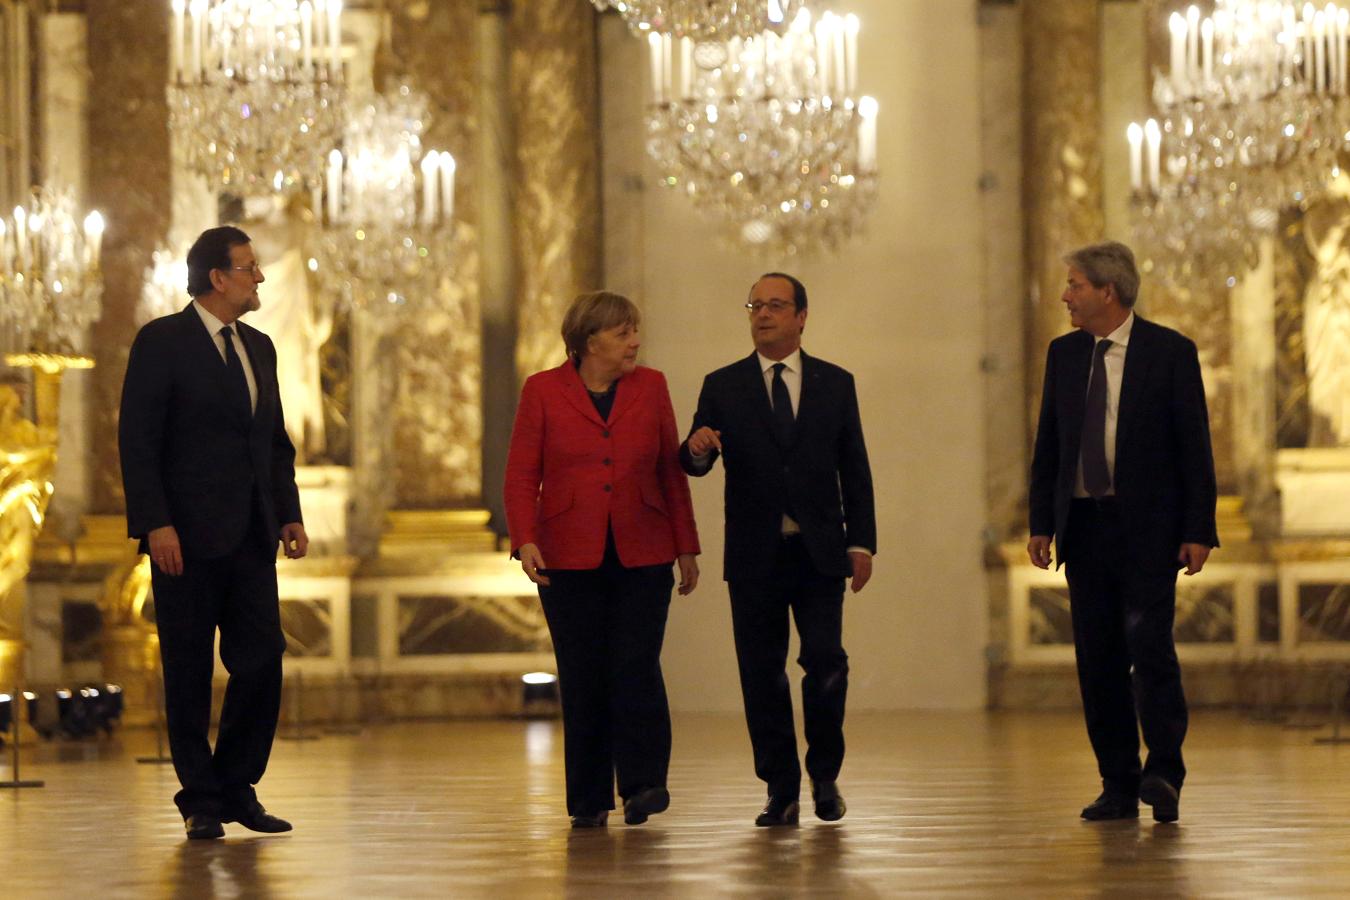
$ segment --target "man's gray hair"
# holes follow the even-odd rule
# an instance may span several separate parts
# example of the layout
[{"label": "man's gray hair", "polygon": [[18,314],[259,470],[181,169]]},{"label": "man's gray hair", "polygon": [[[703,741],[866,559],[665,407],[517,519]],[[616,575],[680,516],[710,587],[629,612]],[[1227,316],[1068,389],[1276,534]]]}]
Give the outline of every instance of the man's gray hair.
[{"label": "man's gray hair", "polygon": [[1113,285],[1117,296],[1122,306],[1130,309],[1134,305],[1138,294],[1140,279],[1133,252],[1128,246],[1116,241],[1107,241],[1085,246],[1064,255],[1061,260],[1070,267],[1079,270],[1093,286],[1099,289],[1109,284]]}]

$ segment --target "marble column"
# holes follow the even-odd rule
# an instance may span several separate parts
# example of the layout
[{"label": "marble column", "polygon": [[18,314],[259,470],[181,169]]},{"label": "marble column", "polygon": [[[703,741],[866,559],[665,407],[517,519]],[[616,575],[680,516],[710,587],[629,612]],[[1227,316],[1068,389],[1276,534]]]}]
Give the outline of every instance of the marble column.
[{"label": "marble column", "polygon": [[478,147],[480,168],[478,195],[481,215],[480,244],[482,258],[481,293],[484,422],[482,456],[484,505],[492,512],[496,529],[505,531],[502,491],[506,458],[519,388],[514,357],[516,341],[515,303],[519,269],[513,246],[514,231],[511,175],[516,149],[509,88],[509,27],[511,3],[507,0],[481,0],[479,20],[479,106],[481,118]]},{"label": "marble column", "polygon": [[598,126],[599,118],[594,7],[588,0],[532,0],[513,5],[510,27],[511,53],[509,69],[517,148],[515,172],[515,242],[518,264],[516,369],[521,378],[561,363],[565,357],[559,329],[563,312],[577,293],[601,288],[602,261]]},{"label": "marble column", "polygon": [[430,125],[422,140],[426,147],[450,151],[456,161],[455,240],[451,265],[434,296],[423,298],[425,305],[400,326],[395,342],[397,382],[393,413],[395,457],[394,502],[401,509],[481,505],[483,490],[481,445],[483,432],[480,288],[479,204],[475,189],[483,175],[479,164],[478,3],[474,0],[431,3],[400,0],[389,4],[393,58],[390,73],[404,76],[430,97]]},{"label": "marble column", "polygon": [[89,204],[104,211],[108,224],[103,244],[104,295],[102,316],[92,334],[98,377],[91,380],[90,443],[93,465],[91,492],[94,512],[117,513],[123,509],[120,469],[115,451],[118,408],[127,352],[136,330],[136,311],[146,267],[151,264],[153,250],[164,238],[169,227],[171,206],[171,166],[165,83],[168,61],[168,15],[163,0],[121,0],[115,3],[88,3],[86,9],[89,44],[89,139],[90,143]]},{"label": "marble column", "polygon": [[1100,23],[1098,3],[1081,0],[1040,0],[1022,4],[1024,51],[1023,83],[1025,100],[1024,157],[1025,260],[1029,294],[1026,323],[1029,430],[1035,432],[1048,341],[1070,329],[1060,298],[1066,276],[1061,256],[1079,245],[1102,239],[1104,221],[1101,164],[1100,101]]},{"label": "marble column", "polygon": [[[87,209],[89,72],[86,20],[83,15],[68,13],[48,13],[40,20],[39,101],[41,171],[45,185],[70,187],[79,210]],[[77,539],[81,529],[80,516],[89,509],[91,455],[89,451],[89,389],[98,372],[71,368],[64,373],[59,418],[59,453],[54,479],[56,492],[49,506],[45,532],[68,542]],[[88,335],[84,335],[75,349],[88,353]]]}]

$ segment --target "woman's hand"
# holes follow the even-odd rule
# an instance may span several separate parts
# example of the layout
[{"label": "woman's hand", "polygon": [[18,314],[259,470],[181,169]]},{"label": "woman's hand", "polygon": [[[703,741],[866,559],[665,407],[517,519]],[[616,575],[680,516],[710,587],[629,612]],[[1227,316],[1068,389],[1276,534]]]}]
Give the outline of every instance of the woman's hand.
[{"label": "woman's hand", "polygon": [[677,562],[680,572],[680,580],[678,591],[680,595],[688,595],[696,588],[699,577],[699,570],[695,554],[680,554],[677,558]]},{"label": "woman's hand", "polygon": [[539,572],[546,567],[538,546],[532,542],[521,546],[518,553],[523,571],[533,583],[543,586],[550,586],[550,581],[548,577]]}]

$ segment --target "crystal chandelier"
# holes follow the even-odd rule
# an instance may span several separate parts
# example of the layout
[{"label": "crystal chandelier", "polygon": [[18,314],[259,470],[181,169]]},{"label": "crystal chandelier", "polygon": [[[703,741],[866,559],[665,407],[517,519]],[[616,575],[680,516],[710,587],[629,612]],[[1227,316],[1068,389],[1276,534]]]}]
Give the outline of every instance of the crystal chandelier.
[{"label": "crystal chandelier", "polygon": [[765,30],[779,30],[803,4],[802,0],[591,0],[599,11],[616,10],[636,35],[654,32],[699,40],[756,37]]},{"label": "crystal chandelier", "polygon": [[80,221],[72,192],[66,189],[38,189],[26,206],[17,206],[9,217],[0,218],[0,330],[9,345],[23,352],[6,356],[10,365],[37,365],[40,357],[66,360],[62,367],[74,366],[85,331],[99,316],[103,286],[100,265],[100,251],[104,225],[102,215],[94,210]]},{"label": "crystal chandelier", "polygon": [[664,185],[684,191],[698,208],[725,222],[732,238],[748,248],[791,255],[836,246],[856,231],[876,197],[876,100],[856,95],[858,18],[827,13],[813,24],[808,10],[802,8],[782,35],[768,30],[752,38],[697,42],[654,33],[648,35],[652,88],[647,118],[649,155],[658,163]]},{"label": "crystal chandelier", "polygon": [[171,130],[183,136],[190,167],[214,183],[242,193],[259,190],[270,192],[301,188],[322,169],[323,153],[339,139],[342,127],[341,0],[172,0],[170,80],[167,89]]},{"label": "crystal chandelier", "polygon": [[1133,219],[1145,264],[1178,287],[1210,280],[1232,285],[1254,261],[1260,239],[1275,229],[1281,209],[1302,205],[1322,194],[1342,168],[1342,155],[1350,145],[1350,11],[1331,3],[1321,8],[1264,0],[1216,0],[1213,16],[1202,18],[1197,6],[1170,17],[1170,69],[1155,76],[1152,94],[1161,118],[1128,128]]},{"label": "crystal chandelier", "polygon": [[357,306],[379,311],[395,311],[403,307],[408,297],[435,291],[440,276],[446,271],[451,256],[455,161],[448,152],[421,149],[421,136],[427,123],[427,97],[403,86],[393,93],[373,96],[352,114],[342,149],[331,150],[322,186],[316,186],[312,198],[313,209],[322,226],[321,250],[312,265],[320,278]]}]

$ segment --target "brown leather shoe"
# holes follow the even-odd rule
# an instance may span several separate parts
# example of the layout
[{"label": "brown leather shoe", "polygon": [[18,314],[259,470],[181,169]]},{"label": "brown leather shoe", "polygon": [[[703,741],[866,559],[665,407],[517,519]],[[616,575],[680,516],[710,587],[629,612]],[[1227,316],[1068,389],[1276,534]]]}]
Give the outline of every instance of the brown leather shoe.
[{"label": "brown leather shoe", "polygon": [[1093,821],[1102,821],[1128,819],[1137,819],[1139,814],[1137,801],[1129,797],[1109,793],[1104,791],[1096,800],[1081,811],[1081,817],[1086,820]]},{"label": "brown leather shoe", "polygon": [[602,810],[593,814],[578,814],[571,817],[571,825],[573,829],[592,828],[596,828],[605,827],[607,822],[608,810]]},{"label": "brown leather shoe", "polygon": [[826,821],[837,821],[845,815],[847,807],[835,781],[826,781],[812,782],[812,793],[816,817]]},{"label": "brown leather shoe", "polygon": [[1144,776],[1140,784],[1139,797],[1141,802],[1151,806],[1154,820],[1161,823],[1169,823],[1177,821],[1179,817],[1179,794],[1175,787],[1158,775]]},{"label": "brown leather shoe", "polygon": [[221,821],[217,816],[207,813],[198,813],[190,816],[184,821],[187,837],[192,840],[217,839],[224,837],[224,831]]},{"label": "brown leather shoe", "polygon": [[651,815],[658,814],[667,810],[670,802],[669,791],[663,787],[651,787],[640,791],[627,799],[623,804],[625,824],[634,825],[645,823]]},{"label": "brown leather shoe", "polygon": [[789,799],[770,795],[764,808],[755,820],[755,825],[759,827],[768,827],[797,825],[799,818],[799,805],[796,799]]},{"label": "brown leather shoe", "polygon": [[293,827],[291,823],[268,813],[259,802],[254,801],[252,804],[228,817],[222,818],[223,822],[236,822],[253,831],[263,833],[282,833],[291,831]]}]

